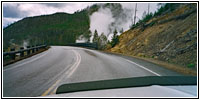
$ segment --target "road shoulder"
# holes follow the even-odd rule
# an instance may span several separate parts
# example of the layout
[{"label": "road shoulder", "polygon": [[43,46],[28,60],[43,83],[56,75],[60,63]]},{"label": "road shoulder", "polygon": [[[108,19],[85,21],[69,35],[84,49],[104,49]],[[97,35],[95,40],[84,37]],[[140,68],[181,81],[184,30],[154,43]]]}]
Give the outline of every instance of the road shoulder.
[{"label": "road shoulder", "polygon": [[178,65],[166,63],[166,62],[161,61],[149,58],[145,58],[133,56],[123,54],[119,53],[112,52],[106,51],[99,51],[107,54],[116,55],[122,57],[126,59],[136,59],[145,61],[151,63],[155,64],[159,66],[163,66],[162,67],[176,72],[182,74],[186,75],[197,76],[197,72],[188,68],[183,67]]}]

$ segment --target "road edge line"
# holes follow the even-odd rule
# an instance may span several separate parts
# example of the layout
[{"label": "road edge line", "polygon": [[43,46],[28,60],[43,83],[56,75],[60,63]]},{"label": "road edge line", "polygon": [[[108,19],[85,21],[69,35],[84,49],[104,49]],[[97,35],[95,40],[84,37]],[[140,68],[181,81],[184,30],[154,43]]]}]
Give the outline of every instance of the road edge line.
[{"label": "road edge line", "polygon": [[[139,67],[145,69],[147,71],[151,72],[152,73],[158,76],[162,76],[159,74],[141,65],[140,65],[136,63],[127,59],[125,59],[127,61],[138,66]],[[123,58],[124,59],[124,58]]]}]

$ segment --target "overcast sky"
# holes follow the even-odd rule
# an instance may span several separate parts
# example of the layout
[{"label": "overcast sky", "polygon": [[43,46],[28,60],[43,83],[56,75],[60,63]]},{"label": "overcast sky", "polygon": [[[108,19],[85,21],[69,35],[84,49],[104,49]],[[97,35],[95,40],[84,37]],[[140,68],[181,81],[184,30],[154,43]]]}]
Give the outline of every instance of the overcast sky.
[{"label": "overcast sky", "polygon": [[[3,3],[3,25],[4,27],[11,23],[12,23],[26,17],[42,15],[48,14],[52,14],[58,12],[74,13],[75,11],[80,10],[92,5],[93,3],[89,3],[85,2],[81,3],[63,3],[14,3],[8,2],[10,3]],[[154,11],[158,8],[154,5],[156,4],[151,4],[151,11]],[[131,7],[133,7],[134,3],[131,4],[133,5],[129,4],[123,4],[126,5]],[[141,6],[144,10],[148,9],[143,6]],[[140,15],[144,12],[142,11],[138,12],[138,13],[142,13],[138,15]]]},{"label": "overcast sky", "polygon": [[25,17],[35,16],[39,15],[52,14],[58,12],[74,13],[75,11],[83,9],[87,7],[88,6],[90,6],[94,3],[3,3],[3,26],[7,26],[8,24],[13,23],[13,22],[21,19]]}]

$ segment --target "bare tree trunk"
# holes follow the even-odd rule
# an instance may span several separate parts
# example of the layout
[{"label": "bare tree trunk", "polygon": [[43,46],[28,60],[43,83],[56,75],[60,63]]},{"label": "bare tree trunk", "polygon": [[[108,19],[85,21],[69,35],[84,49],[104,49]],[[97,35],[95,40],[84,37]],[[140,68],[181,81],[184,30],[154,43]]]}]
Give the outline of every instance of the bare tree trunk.
[{"label": "bare tree trunk", "polygon": [[136,2],[135,11],[134,22],[134,26],[136,22],[136,14],[137,8],[137,4]]},{"label": "bare tree trunk", "polygon": [[131,25],[133,25],[133,18],[131,16]]},{"label": "bare tree trunk", "polygon": [[148,2],[148,16],[149,14],[150,4]]}]

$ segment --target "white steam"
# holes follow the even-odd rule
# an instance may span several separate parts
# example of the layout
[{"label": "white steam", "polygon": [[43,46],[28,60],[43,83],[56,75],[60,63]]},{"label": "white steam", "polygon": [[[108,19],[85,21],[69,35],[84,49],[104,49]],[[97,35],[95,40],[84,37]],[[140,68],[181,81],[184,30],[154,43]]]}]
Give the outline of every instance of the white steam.
[{"label": "white steam", "polygon": [[87,39],[82,35],[81,34],[78,38],[77,40],[76,38],[76,43],[83,43],[87,42]]},{"label": "white steam", "polygon": [[[103,33],[104,33],[105,36],[108,36],[109,34],[109,26],[116,20],[112,17],[112,13],[110,9],[106,8],[105,9],[101,7],[98,11],[93,13],[90,17],[90,23],[91,21],[90,26],[90,30],[93,34],[94,32],[96,29],[98,33],[98,35],[99,35]],[[92,41],[93,37],[93,35],[92,36],[90,39],[90,43]]]},{"label": "white steam", "polygon": [[[118,31],[118,34],[122,34],[120,32],[123,28],[123,32],[131,28],[130,27],[133,23],[134,16],[135,6],[136,3],[122,3],[120,5],[118,4],[117,6],[122,6],[117,8],[119,8],[120,9],[115,10],[116,8],[112,8],[112,6],[108,7],[102,7],[102,5],[99,6],[101,6],[99,10],[98,11],[93,13],[90,17],[90,31],[92,32],[92,36],[90,39],[91,42],[93,38],[93,34],[96,28],[97,31],[99,36],[102,32],[103,33],[107,36],[108,40],[111,40],[113,33],[115,29]],[[136,22],[143,18],[142,17],[145,10],[147,12],[148,7],[148,3],[137,3],[137,13]],[[157,4],[155,3],[151,3],[149,12],[155,12],[157,9]]]},{"label": "white steam", "polygon": [[101,7],[98,11],[98,12],[93,13],[90,17],[90,23],[91,21],[90,26],[91,33],[92,32],[94,32],[96,28],[97,32],[98,30],[98,34],[99,36],[102,32],[107,35],[109,32],[109,26],[116,20],[112,17],[112,13],[110,9],[106,8],[104,9]]},{"label": "white steam", "polygon": [[24,39],[23,44],[24,49],[26,49],[29,44],[29,42],[25,40]]}]

